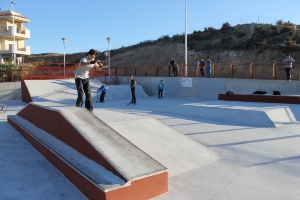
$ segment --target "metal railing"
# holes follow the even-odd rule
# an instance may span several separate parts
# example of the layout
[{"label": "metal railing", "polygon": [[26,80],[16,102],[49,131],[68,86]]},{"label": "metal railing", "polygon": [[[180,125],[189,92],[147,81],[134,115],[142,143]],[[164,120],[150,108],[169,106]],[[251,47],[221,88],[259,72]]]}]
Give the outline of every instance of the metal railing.
[{"label": "metal railing", "polygon": [[[285,80],[286,78],[284,68],[284,64],[279,63],[214,63],[212,66],[212,78],[229,78],[252,79],[272,79]],[[33,80],[56,79],[75,78],[75,71],[78,65],[74,63],[66,63],[64,74],[64,63],[48,63],[40,62],[38,63],[20,63],[20,69],[16,70],[0,70],[0,82],[11,82],[23,80]],[[116,76],[127,76],[131,75],[138,76],[145,76],[168,77],[173,76],[173,70],[171,65],[156,65],[154,66],[133,66],[111,67],[110,70],[106,69],[100,70],[96,69],[92,69],[90,73],[90,78],[99,78],[105,76],[115,77]],[[192,64],[187,66],[188,77],[200,77],[200,68],[195,68]],[[295,81],[300,79],[300,69],[296,68],[294,64],[292,71],[292,77]],[[180,65],[178,74],[180,77],[184,77],[184,65]],[[204,71],[206,75],[205,68]]]}]

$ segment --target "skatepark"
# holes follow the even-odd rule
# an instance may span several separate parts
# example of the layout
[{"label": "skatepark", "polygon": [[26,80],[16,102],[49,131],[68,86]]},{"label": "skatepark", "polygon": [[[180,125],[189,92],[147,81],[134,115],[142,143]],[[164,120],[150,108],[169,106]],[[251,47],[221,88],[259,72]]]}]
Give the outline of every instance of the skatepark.
[{"label": "skatepark", "polygon": [[[107,85],[108,91],[104,103],[97,103],[97,90],[101,84],[98,79],[91,82],[94,110],[92,114],[74,106],[77,95],[74,80],[43,80],[25,81],[31,100],[29,104],[23,101],[19,91],[9,92],[10,100],[2,98],[0,101],[8,106],[7,112],[0,115],[1,125],[0,141],[1,141],[0,199],[89,199],[85,194],[26,140],[8,121],[21,124],[38,140],[73,166],[77,166],[83,174],[88,174],[95,181],[102,182],[99,187],[104,191],[113,191],[117,187],[127,187],[130,181],[133,188],[135,181],[140,184],[142,179],[154,176],[160,176],[162,190],[159,195],[152,198],[156,200],[191,199],[300,199],[300,133],[300,104],[224,101],[217,100],[218,93],[224,93],[228,90],[241,93],[246,93],[255,86],[246,82],[244,87],[229,80],[224,86],[216,83],[225,81],[216,79],[201,79],[201,81],[217,82],[205,90],[201,87],[183,88],[171,88],[171,82],[180,83],[180,78],[172,78],[167,79],[163,98],[159,100],[155,94],[155,87],[148,88],[143,85],[150,80],[138,79],[141,84],[136,88],[137,105],[125,105],[132,99],[128,85]],[[59,141],[20,118],[25,116],[50,130],[54,129],[51,124],[45,123],[59,112],[66,121],[79,127],[89,143],[96,146],[112,167],[103,167],[89,159],[89,155],[79,154],[81,146],[76,143],[71,149],[60,142],[72,143],[72,138],[63,138]],[[293,95],[299,94],[298,81],[276,81],[283,84],[275,88],[270,87],[268,93],[278,88]],[[97,133],[97,129],[114,135],[114,140]],[[289,83],[289,91],[282,87]],[[167,188],[163,185],[167,174]],[[158,83],[158,78],[151,85]],[[82,144],[83,140],[78,139],[79,143]],[[84,124],[94,124],[88,127]],[[113,184],[107,183],[113,180]],[[48,115],[42,114],[52,112]]]}]

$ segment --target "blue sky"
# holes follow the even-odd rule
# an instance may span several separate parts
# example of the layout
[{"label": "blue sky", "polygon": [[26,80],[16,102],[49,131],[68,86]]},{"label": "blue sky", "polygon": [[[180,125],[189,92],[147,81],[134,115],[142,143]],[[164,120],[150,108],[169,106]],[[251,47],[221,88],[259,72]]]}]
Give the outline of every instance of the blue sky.
[{"label": "blue sky", "polygon": [[[105,51],[108,47],[107,37],[111,37],[110,45],[110,49],[115,49],[125,46],[134,45],[146,40],[155,40],[162,36],[167,35],[171,36],[185,32],[185,0],[86,0],[82,1],[76,0],[16,0],[14,11],[31,20],[26,26],[31,32],[31,38],[25,44],[31,47],[31,54],[54,52],[52,53],[64,53],[63,43],[61,38],[67,38],[66,45],[66,53],[70,53],[85,52],[92,48],[96,49],[100,51]],[[300,4],[300,0],[281,1],[277,0],[209,0],[205,1],[197,0],[187,0],[188,22],[188,33],[199,30],[203,31],[204,27],[209,27],[220,28],[224,22],[228,22],[233,26],[240,23],[249,23],[253,22],[266,23],[274,23],[278,20],[289,21],[296,24],[300,24],[300,17],[299,12]],[[12,9],[11,1],[5,0],[0,0],[0,8],[3,10]]]}]

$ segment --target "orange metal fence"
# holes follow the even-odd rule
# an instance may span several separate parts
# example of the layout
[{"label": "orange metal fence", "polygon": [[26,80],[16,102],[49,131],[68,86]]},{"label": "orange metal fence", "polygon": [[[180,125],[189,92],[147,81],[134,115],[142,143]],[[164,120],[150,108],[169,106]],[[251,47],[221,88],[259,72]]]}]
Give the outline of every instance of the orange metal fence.
[{"label": "orange metal fence", "polygon": [[35,66],[22,63],[20,69],[20,79],[23,80],[32,80],[41,79],[39,80],[48,79],[59,79],[70,78],[74,78],[75,70],[77,66],[77,64],[71,63],[67,63],[66,62],[65,67],[63,63],[41,63]]},{"label": "orange metal fence", "polygon": [[[75,77],[75,70],[78,64],[72,63],[65,63],[65,68],[63,63],[20,63],[20,70],[0,70],[0,82],[10,82],[24,80],[62,79]],[[214,63],[212,66],[212,77],[223,78],[236,78],[249,79],[253,78],[258,79],[286,79],[284,68],[284,64],[272,63],[242,63],[244,64],[236,63]],[[112,67],[109,69],[100,70],[96,69],[91,70],[90,78],[99,78],[103,76],[109,76],[113,78],[115,76],[127,76],[131,75],[138,76],[151,76],[168,77],[173,76],[173,68],[169,65],[156,65],[154,66],[132,66]],[[200,69],[196,68],[192,65],[187,65],[187,77],[199,77]],[[296,68],[293,68],[292,76],[294,80],[300,80],[300,69]],[[184,65],[180,65],[178,74],[180,77],[184,77],[185,70]],[[204,71],[206,75],[205,68]]]}]

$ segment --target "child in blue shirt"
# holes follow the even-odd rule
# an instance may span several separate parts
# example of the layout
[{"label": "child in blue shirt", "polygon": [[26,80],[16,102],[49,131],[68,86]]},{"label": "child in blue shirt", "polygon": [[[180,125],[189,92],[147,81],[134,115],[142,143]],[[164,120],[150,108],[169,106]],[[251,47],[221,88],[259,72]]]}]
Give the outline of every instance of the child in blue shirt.
[{"label": "child in blue shirt", "polygon": [[106,93],[107,90],[105,86],[105,82],[103,82],[101,87],[97,90],[97,94],[99,92],[101,92],[100,99],[99,99],[101,103],[106,102],[104,100]]},{"label": "child in blue shirt", "polygon": [[162,98],[163,88],[164,90],[164,84],[162,79],[158,85],[158,98]]}]

